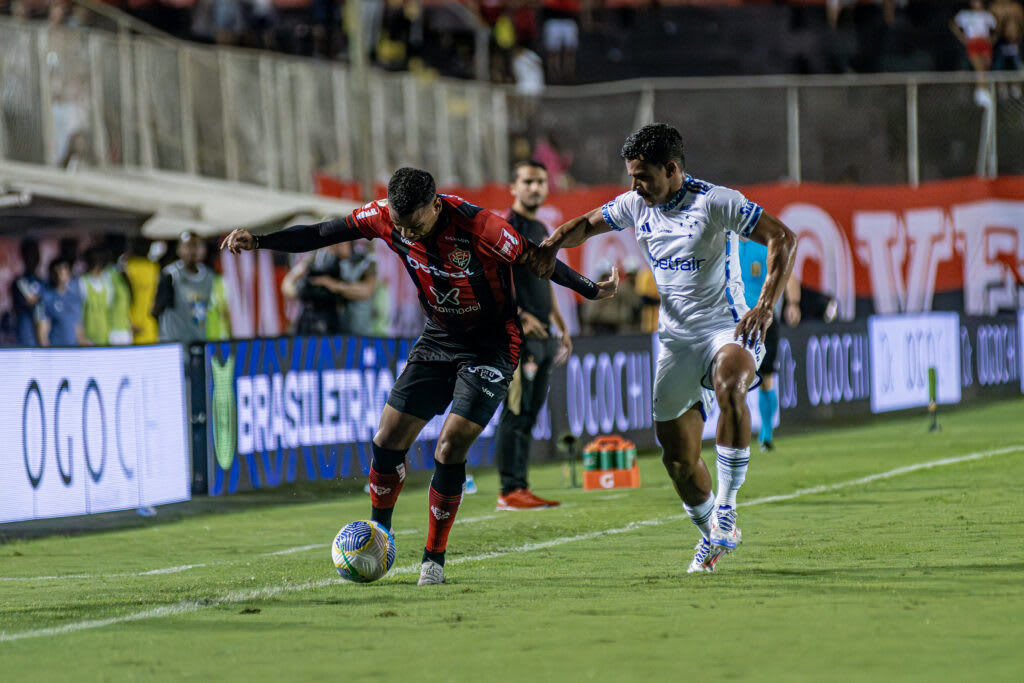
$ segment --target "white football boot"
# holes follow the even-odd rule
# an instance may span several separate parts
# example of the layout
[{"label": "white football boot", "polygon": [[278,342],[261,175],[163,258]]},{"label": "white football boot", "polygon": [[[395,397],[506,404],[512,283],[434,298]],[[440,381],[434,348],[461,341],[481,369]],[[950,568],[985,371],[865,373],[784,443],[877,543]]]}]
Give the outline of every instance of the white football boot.
[{"label": "white football boot", "polygon": [[735,550],[742,541],[742,534],[736,523],[737,512],[732,506],[722,505],[717,508],[713,521],[710,540],[712,545],[721,550],[719,554]]},{"label": "white football boot", "polygon": [[445,582],[443,568],[441,565],[431,560],[426,560],[421,565],[421,570],[418,582],[418,586],[444,584]]},{"label": "white football boot", "polygon": [[713,572],[716,564],[723,551],[712,546],[708,539],[701,537],[696,546],[694,557],[687,570],[688,573]]}]

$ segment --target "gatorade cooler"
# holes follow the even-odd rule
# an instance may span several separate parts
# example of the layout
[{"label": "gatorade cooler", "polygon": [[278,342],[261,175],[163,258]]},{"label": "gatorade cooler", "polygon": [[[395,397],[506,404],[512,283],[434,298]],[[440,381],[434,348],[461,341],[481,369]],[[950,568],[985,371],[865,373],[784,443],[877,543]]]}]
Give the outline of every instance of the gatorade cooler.
[{"label": "gatorade cooler", "polygon": [[[640,484],[639,468],[636,459],[636,449],[635,444],[617,435],[611,435],[598,438],[588,444],[584,451],[584,490],[603,490],[619,488],[638,488]],[[588,466],[596,463],[596,467]]]}]

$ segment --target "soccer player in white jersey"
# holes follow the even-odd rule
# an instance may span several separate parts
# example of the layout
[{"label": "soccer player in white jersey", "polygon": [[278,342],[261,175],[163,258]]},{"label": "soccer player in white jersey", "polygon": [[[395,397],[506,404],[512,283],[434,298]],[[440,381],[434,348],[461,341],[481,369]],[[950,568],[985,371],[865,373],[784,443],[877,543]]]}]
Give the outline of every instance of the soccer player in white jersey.
[{"label": "soccer player in white jersey", "polygon": [[[604,205],[557,228],[530,260],[530,267],[542,277],[550,272],[558,249],[579,245],[591,236],[613,230],[634,229],[640,247],[654,275],[661,297],[658,334],[661,343],[653,399],[656,436],[663,449],[663,462],[687,513],[702,534],[688,572],[712,571],[722,555],[734,549],[742,538],[736,523],[736,495],[747,473],[751,428],[745,393],[757,384],[757,368],[764,355],[763,338],[773,319],[773,309],[789,278],[796,251],[796,237],[789,228],[735,190],[694,179],[685,172],[682,140],[678,130],[665,124],[651,124],[629,135],[620,154],[632,179],[632,189]],[[757,304],[749,310],[744,300],[737,245],[741,235],[767,246],[767,276]],[[710,473],[700,456],[703,427],[712,395],[720,407],[716,436],[718,495],[713,495]]]}]

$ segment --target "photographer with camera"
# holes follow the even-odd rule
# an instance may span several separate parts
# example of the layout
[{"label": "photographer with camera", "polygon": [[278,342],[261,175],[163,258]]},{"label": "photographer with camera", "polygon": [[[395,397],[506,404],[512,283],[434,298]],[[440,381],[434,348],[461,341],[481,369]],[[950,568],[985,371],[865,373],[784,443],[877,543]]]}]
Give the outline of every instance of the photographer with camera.
[{"label": "photographer with camera", "polygon": [[282,292],[286,297],[298,300],[303,307],[296,323],[295,333],[301,335],[326,335],[330,334],[369,335],[372,329],[372,299],[376,284],[376,263],[372,252],[354,248],[348,241],[326,247],[306,255],[293,266],[282,282]]}]

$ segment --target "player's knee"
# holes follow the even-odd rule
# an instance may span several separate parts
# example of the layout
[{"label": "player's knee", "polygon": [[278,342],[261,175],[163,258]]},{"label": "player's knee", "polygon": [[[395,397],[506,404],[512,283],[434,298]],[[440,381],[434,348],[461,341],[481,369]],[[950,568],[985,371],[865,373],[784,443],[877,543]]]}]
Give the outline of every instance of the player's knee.
[{"label": "player's knee", "polygon": [[402,450],[410,447],[404,442],[406,441],[398,431],[382,426],[376,433],[373,438],[373,443],[382,448],[393,450]]},{"label": "player's knee", "polygon": [[439,437],[435,451],[435,458],[440,462],[447,464],[454,464],[465,461],[469,448],[473,442],[473,438],[467,438],[457,433],[451,432],[444,432]]},{"label": "player's knee", "polygon": [[747,388],[746,383],[738,379],[731,379],[721,383],[716,389],[716,398],[720,408],[724,412],[728,413],[735,412],[741,412],[746,409],[746,398]]},{"label": "player's knee", "polygon": [[700,457],[699,446],[696,449],[684,446],[681,448],[663,448],[662,455],[662,462],[666,469],[673,478],[677,475],[681,474],[685,474],[692,470],[696,461]]}]

